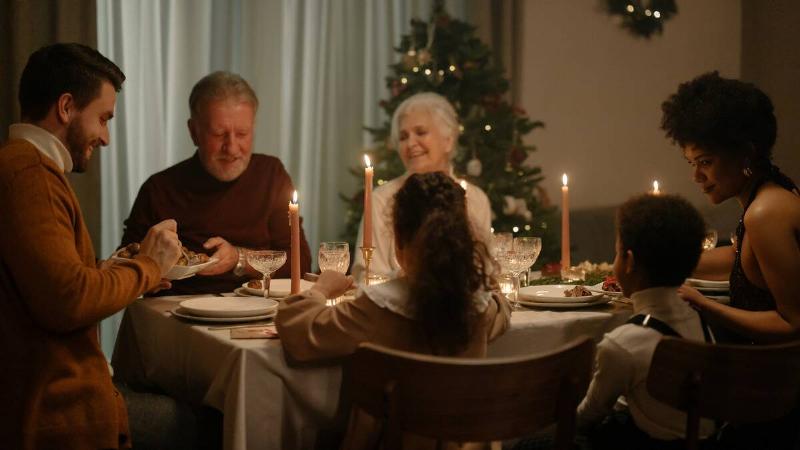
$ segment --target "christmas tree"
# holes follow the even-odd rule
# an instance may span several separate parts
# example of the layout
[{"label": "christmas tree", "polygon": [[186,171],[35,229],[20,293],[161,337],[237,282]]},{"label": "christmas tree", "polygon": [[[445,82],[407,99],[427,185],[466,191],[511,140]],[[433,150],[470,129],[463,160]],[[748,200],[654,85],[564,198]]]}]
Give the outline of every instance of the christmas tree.
[{"label": "christmas tree", "polygon": [[[492,205],[492,224],[494,231],[511,231],[516,236],[538,236],[543,238],[543,249],[536,265],[559,260],[557,230],[551,226],[553,211],[539,185],[543,177],[540,168],[533,164],[531,155],[535,147],[523,143],[522,137],[545,124],[530,119],[525,110],[508,102],[505,97],[510,85],[502,70],[494,64],[488,47],[476,37],[474,26],[448,16],[440,2],[436,2],[430,22],[412,19],[410,34],[404,35],[397,50],[403,57],[391,67],[392,73],[386,80],[391,96],[379,104],[388,116],[381,127],[368,129],[374,137],[375,145],[369,151],[378,185],[402,175],[405,169],[396,151],[389,146],[390,120],[398,105],[411,95],[425,91],[433,91],[449,99],[459,115],[462,130],[457,151],[453,161],[456,175],[480,187],[487,195]],[[354,244],[363,211],[363,189],[351,197],[341,196],[348,205],[347,222],[344,238]],[[363,177],[363,167],[351,168],[353,176]]]}]

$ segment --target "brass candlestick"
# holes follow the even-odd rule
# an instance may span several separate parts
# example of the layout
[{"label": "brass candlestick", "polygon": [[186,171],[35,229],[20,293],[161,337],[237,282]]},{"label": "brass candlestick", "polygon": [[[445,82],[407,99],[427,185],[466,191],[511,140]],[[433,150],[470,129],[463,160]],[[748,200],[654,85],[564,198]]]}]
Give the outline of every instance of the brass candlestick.
[{"label": "brass candlestick", "polygon": [[365,247],[360,247],[365,264],[364,281],[364,286],[369,286],[369,279],[370,265],[373,254],[375,247]]}]

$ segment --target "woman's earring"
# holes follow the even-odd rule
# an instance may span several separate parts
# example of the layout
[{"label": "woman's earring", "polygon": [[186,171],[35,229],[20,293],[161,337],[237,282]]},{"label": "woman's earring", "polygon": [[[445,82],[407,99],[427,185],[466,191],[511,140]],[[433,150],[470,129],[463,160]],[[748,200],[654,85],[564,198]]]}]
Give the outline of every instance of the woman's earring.
[{"label": "woman's earring", "polygon": [[753,173],[751,168],[750,166],[750,162],[749,158],[745,158],[744,162],[744,166],[745,166],[742,172],[747,178],[751,177]]}]

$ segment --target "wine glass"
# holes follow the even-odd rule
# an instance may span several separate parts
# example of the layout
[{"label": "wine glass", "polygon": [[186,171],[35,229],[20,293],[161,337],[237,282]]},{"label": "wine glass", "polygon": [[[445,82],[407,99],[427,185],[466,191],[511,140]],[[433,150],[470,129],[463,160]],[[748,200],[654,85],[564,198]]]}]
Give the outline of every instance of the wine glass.
[{"label": "wine glass", "polygon": [[[350,259],[349,246],[348,242],[322,242],[319,247],[318,260],[320,271],[325,271],[329,270],[338,272],[342,274],[346,273],[349,266]],[[341,297],[337,297],[328,301],[328,305],[332,306],[336,304],[340,301]]]},{"label": "wine glass", "polygon": [[350,259],[349,246],[348,242],[322,242],[319,248],[318,259],[320,271],[330,270],[345,274],[349,266]]},{"label": "wine glass", "polygon": [[703,242],[702,247],[703,245],[703,250],[707,251],[715,248],[718,240],[718,235],[717,230],[713,229],[709,229],[706,233]]},{"label": "wine glass", "polygon": [[525,275],[525,285],[528,285],[528,271],[530,268],[537,260],[542,248],[542,243],[541,238],[535,237],[518,237],[513,239],[513,246],[515,250],[521,253],[533,258],[529,266],[522,271]]},{"label": "wine glass", "polygon": [[511,249],[513,245],[513,234],[510,232],[497,232],[493,233],[492,246],[491,251],[494,256],[500,253]]},{"label": "wine glass", "polygon": [[248,264],[256,270],[263,274],[262,287],[265,298],[269,298],[270,275],[286,263],[287,256],[285,251],[275,250],[248,250],[246,253],[246,260]]}]

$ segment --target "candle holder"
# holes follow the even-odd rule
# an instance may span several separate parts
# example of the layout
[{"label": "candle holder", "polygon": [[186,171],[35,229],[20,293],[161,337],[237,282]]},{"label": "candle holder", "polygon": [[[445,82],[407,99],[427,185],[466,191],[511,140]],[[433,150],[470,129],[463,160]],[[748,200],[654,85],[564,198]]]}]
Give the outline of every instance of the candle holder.
[{"label": "candle holder", "polygon": [[370,265],[373,254],[375,247],[366,247],[362,246],[360,247],[365,264],[364,279],[364,286],[369,286],[369,279]]}]

